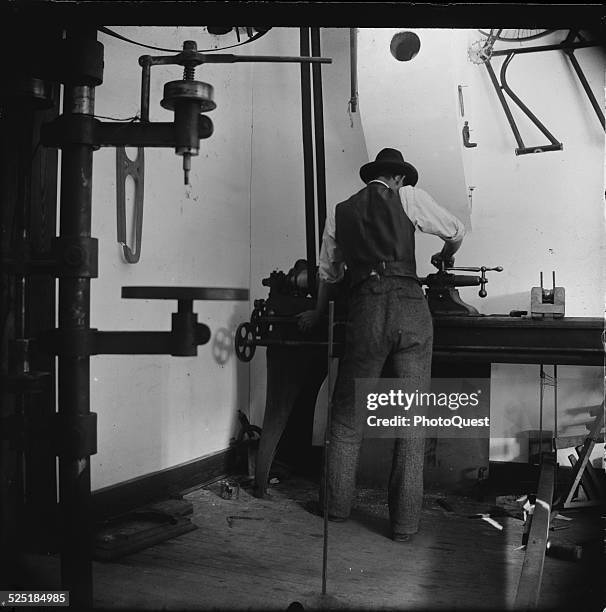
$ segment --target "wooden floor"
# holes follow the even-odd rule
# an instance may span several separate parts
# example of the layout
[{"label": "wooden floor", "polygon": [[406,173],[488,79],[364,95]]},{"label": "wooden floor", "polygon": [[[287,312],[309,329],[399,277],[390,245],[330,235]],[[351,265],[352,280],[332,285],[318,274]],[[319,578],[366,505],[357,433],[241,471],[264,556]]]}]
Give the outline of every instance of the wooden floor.
[{"label": "wooden floor", "polygon": [[[110,563],[94,562],[94,607],[106,609],[223,610],[284,610],[296,600],[306,609],[503,610],[512,607],[524,553],[521,549],[522,521],[509,517],[497,517],[504,530],[500,531],[484,521],[467,518],[469,514],[488,510],[491,504],[453,496],[446,498],[457,514],[449,513],[436,503],[439,493],[425,495],[422,530],[411,545],[390,541],[384,491],[360,489],[350,522],[329,524],[329,539],[327,596],[321,597],[323,519],[306,511],[306,503],[316,498],[316,485],[305,479],[291,478],[270,488],[271,499],[258,500],[244,487],[236,501],[221,499],[218,484],[187,494],[194,507],[193,521],[199,529]],[[545,567],[545,580],[548,590],[545,602],[550,608],[565,600],[571,586],[562,579],[570,574],[571,562],[549,559]],[[582,587],[576,578],[576,589]]]}]

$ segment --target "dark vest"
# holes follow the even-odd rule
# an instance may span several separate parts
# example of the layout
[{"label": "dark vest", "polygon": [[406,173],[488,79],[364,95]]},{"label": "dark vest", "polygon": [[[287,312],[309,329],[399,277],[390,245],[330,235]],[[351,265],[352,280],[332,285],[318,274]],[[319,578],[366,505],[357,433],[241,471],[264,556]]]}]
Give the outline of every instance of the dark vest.
[{"label": "dark vest", "polygon": [[415,227],[403,210],[399,195],[380,183],[371,183],[345,201],[338,204],[335,209],[335,237],[343,253],[350,276],[352,286],[371,276],[403,276],[417,279],[416,270],[414,233]]}]

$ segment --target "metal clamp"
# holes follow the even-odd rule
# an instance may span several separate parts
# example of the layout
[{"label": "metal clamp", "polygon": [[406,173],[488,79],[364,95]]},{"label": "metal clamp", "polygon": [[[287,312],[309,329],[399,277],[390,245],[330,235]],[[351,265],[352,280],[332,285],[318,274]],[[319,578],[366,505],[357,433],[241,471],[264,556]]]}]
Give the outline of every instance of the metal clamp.
[{"label": "metal clamp", "polygon": [[[133,264],[139,262],[141,251],[144,195],[144,147],[138,147],[136,160],[131,160],[126,153],[125,147],[119,145],[116,149],[116,186],[117,208],[117,241],[122,246],[124,259],[128,263]],[[126,181],[129,176],[134,180],[133,220],[134,236],[134,250],[128,246],[126,208]]]}]

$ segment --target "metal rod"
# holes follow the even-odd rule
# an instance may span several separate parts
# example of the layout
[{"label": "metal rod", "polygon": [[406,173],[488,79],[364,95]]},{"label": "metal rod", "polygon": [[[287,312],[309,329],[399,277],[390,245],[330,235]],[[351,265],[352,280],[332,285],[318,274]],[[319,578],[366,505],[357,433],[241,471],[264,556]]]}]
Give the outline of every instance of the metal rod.
[{"label": "metal rod", "polygon": [[[80,608],[92,608],[92,535],[90,455],[76,458],[59,456],[59,491],[62,526],[61,559],[62,587],[71,593],[71,605]],[[91,218],[93,147],[85,144],[71,144],[63,148],[61,168],[60,237],[76,236],[91,237]],[[58,361],[58,414],[68,423],[90,414],[90,357],[59,356]],[[90,278],[59,278],[59,329],[90,329]],[[65,86],[63,108],[64,114],[75,113],[94,114],[94,86]],[[97,34],[93,31],[78,33],[77,37],[88,36],[95,39]]]},{"label": "metal rod", "polygon": [[541,363],[540,368],[540,393],[539,416],[539,464],[543,463],[542,462],[542,453],[543,449],[542,442],[543,420],[544,393],[545,379],[544,367]]},{"label": "metal rod", "polygon": [[230,63],[256,62],[312,64],[333,63],[331,58],[305,56],[303,50],[300,56],[277,56],[218,54],[211,54],[193,53],[188,55],[186,60],[182,60],[183,54],[179,54],[176,56],[154,56],[150,58],[150,65],[183,65],[184,61],[195,65],[199,65],[207,63],[221,64]]},{"label": "metal rod", "polygon": [[484,63],[485,65],[498,97],[500,101],[519,148],[524,148],[524,144],[508,104],[502,92],[501,86],[496,76],[489,60]]},{"label": "metal rod", "polygon": [[141,122],[149,122],[149,111],[150,89],[150,72],[151,60],[150,56],[143,56],[138,60],[142,68],[141,97]]},{"label": "metal rod", "polygon": [[357,89],[358,87],[357,64],[357,28],[350,28],[350,109],[352,113],[357,111],[358,93]]},{"label": "metal rod", "polygon": [[606,129],[605,116],[591,89],[583,71],[574,55],[574,51],[566,49],[565,52],[569,59],[578,77],[603,128]]},{"label": "metal rod", "polygon": [[[301,64],[302,126],[303,152],[305,207],[306,241],[307,270],[310,276],[310,289],[315,290],[315,283],[311,281],[315,279],[316,261],[315,228],[315,210],[313,156],[312,128],[311,85],[309,65]],[[300,27],[300,43],[301,55],[310,55],[309,27]]]},{"label": "metal rod", "polygon": [[[33,128],[34,120],[33,110],[25,107],[18,114],[21,126],[19,142],[15,155],[18,172],[15,217],[17,228],[15,250],[26,258],[30,256],[29,242],[32,219],[31,214],[32,200],[31,196]],[[28,372],[30,368],[29,360],[30,356],[28,338],[30,330],[28,312],[28,299],[30,282],[25,274],[19,272],[14,279],[15,302],[14,309],[14,329],[15,339],[12,350],[12,356],[9,352],[9,369],[18,374]],[[16,494],[17,521],[24,520],[24,510],[28,504],[27,459],[25,450],[18,444],[15,455],[16,467],[14,485]],[[15,414],[19,423],[24,424],[30,413],[30,400],[28,394],[20,393],[15,396]],[[17,528],[20,533],[22,526],[17,522]]]},{"label": "metal rod", "polygon": [[579,43],[564,43],[549,45],[530,47],[524,47],[513,49],[504,49],[492,52],[491,56],[500,56],[512,54],[524,54],[544,51],[561,50],[562,51],[601,46],[599,42],[581,42]]},{"label": "metal rod", "polygon": [[326,595],[328,556],[328,505],[329,487],[328,483],[329,475],[329,468],[328,455],[330,440],[330,431],[332,404],[332,387],[331,364],[333,355],[334,311],[334,301],[330,300],[328,307],[328,331],[327,362],[328,366],[327,371],[327,409],[326,424],[324,436],[324,480],[323,495],[324,509],[323,514],[324,522],[323,547],[322,595]]},{"label": "metal rod", "polygon": [[554,424],[553,441],[555,447],[555,440],[558,436],[558,414],[557,416],[558,404],[557,400],[558,392],[557,365],[555,363],[553,367],[554,393]]},{"label": "metal rod", "polygon": [[542,123],[510,88],[506,80],[506,71],[509,64],[513,58],[513,54],[510,54],[503,63],[500,73],[501,82],[501,86],[519,107],[535,125],[549,140],[554,145],[561,145]]},{"label": "metal rod", "polygon": [[[326,181],[324,135],[322,74],[320,64],[312,65],[314,117],[315,155],[316,185],[318,217],[318,249],[320,249],[326,217]],[[311,44],[312,56],[320,57],[321,47],[320,28],[314,26],[311,30]],[[315,287],[315,277],[309,283],[310,287]]]}]

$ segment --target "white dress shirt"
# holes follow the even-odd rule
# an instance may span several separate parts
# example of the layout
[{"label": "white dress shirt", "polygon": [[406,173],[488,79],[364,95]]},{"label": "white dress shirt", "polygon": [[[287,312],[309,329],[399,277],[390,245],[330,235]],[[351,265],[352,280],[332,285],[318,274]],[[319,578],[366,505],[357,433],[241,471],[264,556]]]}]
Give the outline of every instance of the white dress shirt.
[{"label": "white dress shirt", "polygon": [[[442,207],[426,192],[419,188],[408,185],[399,189],[399,194],[404,212],[416,228],[422,232],[438,236],[446,241],[455,242],[463,238],[465,234],[465,228],[462,222],[454,215]],[[321,279],[329,283],[339,282],[343,277],[345,265],[343,254],[335,239],[335,214],[334,208],[328,211],[323,235],[319,261],[319,275]],[[388,184],[376,179],[369,182],[382,184],[389,188]]]}]

